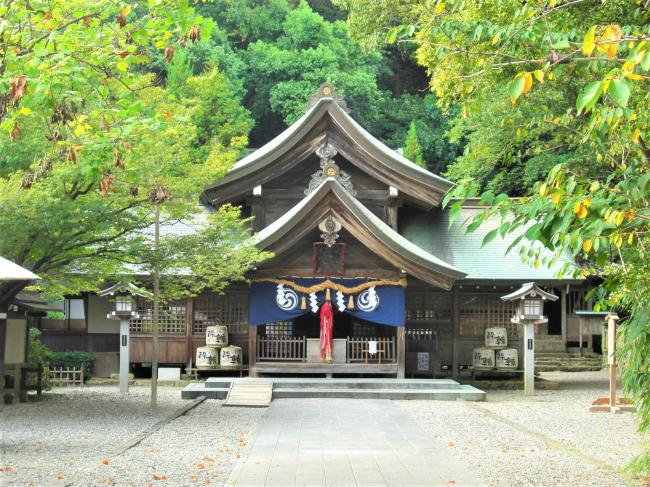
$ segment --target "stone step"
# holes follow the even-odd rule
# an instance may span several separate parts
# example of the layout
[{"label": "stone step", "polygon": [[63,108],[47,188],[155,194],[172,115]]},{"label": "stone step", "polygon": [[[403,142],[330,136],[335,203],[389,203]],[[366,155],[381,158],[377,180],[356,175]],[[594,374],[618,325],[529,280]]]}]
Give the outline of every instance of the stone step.
[{"label": "stone step", "polygon": [[557,366],[541,366],[535,365],[535,372],[554,372],[558,371],[565,372],[576,372],[597,371],[601,370],[603,366],[597,365],[590,366],[586,365],[579,365],[567,366],[563,365]]},{"label": "stone step", "polygon": [[234,381],[227,396],[223,405],[225,407],[268,407],[272,399],[273,382],[263,382],[251,380],[243,380],[241,381]]},{"label": "stone step", "polygon": [[[300,388],[373,389],[453,389],[461,386],[456,381],[448,379],[347,379],[335,378],[331,379],[309,378],[257,378],[255,379],[238,379],[234,380],[236,383],[249,381],[273,383],[275,388]],[[232,380],[226,380],[218,378],[209,378],[205,383],[205,388],[225,388],[230,387]]]},{"label": "stone step", "polygon": [[184,388],[181,394],[182,399],[190,399],[202,396],[218,399],[224,399],[228,395],[228,391],[247,386],[260,388],[266,385],[273,390],[272,397],[295,397],[368,398],[404,399],[454,400],[459,399],[475,401],[485,400],[485,393],[477,388],[467,385],[462,385],[450,379],[302,379],[298,378],[260,379],[234,379],[230,388],[230,381],[217,378],[212,378],[205,382],[191,384]]},{"label": "stone step", "polygon": [[485,392],[470,386],[465,385],[452,389],[351,389],[329,388],[278,388],[273,390],[273,398],[335,398],[368,399],[413,400],[452,400],[485,401]]},{"label": "stone step", "polygon": [[602,355],[588,352],[583,353],[582,357],[580,356],[579,352],[542,352],[535,350],[535,357],[538,358],[542,357],[544,358],[602,358]]},{"label": "stone step", "polygon": [[210,388],[206,387],[204,382],[199,382],[197,383],[191,383],[182,389],[181,394],[181,399],[193,399],[203,396],[210,399],[226,399],[230,388],[215,388],[217,387]]}]

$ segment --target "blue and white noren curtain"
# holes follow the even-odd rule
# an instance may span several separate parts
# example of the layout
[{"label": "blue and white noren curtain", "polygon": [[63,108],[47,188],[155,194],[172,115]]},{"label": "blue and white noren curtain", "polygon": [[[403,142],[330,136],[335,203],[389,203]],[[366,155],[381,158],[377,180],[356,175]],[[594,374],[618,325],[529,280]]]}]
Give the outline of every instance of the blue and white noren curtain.
[{"label": "blue and white noren curtain", "polygon": [[[355,292],[343,292],[329,286],[330,299],[334,309],[371,322],[398,327],[405,326],[405,281],[381,281],[369,279],[321,278],[287,278],[253,281],[251,288],[249,306],[249,325],[253,326],[281,321],[288,321],[304,314],[312,312],[317,313],[321,305],[325,302],[327,292],[323,285],[327,286],[326,281],[347,289],[362,287],[362,290]],[[318,287],[318,291],[304,292],[299,288],[309,288]]]}]

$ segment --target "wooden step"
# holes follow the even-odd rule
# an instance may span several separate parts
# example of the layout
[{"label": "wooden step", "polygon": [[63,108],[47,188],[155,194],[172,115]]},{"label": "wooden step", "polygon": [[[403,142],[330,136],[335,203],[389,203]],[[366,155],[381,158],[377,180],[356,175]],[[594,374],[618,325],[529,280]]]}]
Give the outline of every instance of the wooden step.
[{"label": "wooden step", "polygon": [[228,395],[223,404],[224,407],[268,407],[272,398],[273,386],[273,382],[260,382],[248,380],[234,381],[231,385]]}]

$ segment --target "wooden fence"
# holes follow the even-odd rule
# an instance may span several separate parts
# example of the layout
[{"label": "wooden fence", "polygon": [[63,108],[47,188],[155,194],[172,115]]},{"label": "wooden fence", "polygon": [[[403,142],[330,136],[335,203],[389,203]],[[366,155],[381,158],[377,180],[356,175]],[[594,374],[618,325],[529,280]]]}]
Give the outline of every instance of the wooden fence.
[{"label": "wooden fence", "polygon": [[84,379],[84,369],[83,365],[79,368],[74,367],[72,368],[65,368],[63,367],[53,368],[48,371],[48,383],[52,386],[72,386],[83,385]]},{"label": "wooden fence", "polygon": [[307,344],[305,337],[277,336],[259,336],[257,340],[257,362],[272,361],[287,361],[306,362]]},{"label": "wooden fence", "polygon": [[[381,356],[381,362],[396,362],[396,346],[394,337],[347,337],[347,344],[348,348],[347,353],[347,360],[349,363],[356,362],[364,362],[366,359],[366,355],[363,350],[368,350],[369,342],[373,341],[377,342],[377,350],[382,351]],[[378,360],[378,355],[368,357],[371,359]]]}]

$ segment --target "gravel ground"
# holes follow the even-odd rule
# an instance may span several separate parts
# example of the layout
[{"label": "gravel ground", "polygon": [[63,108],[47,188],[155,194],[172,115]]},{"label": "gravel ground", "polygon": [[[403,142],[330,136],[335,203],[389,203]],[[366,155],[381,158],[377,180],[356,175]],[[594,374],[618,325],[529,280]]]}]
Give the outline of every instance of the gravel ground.
[{"label": "gravel ground", "polygon": [[142,432],[189,403],[180,399],[180,388],[159,387],[159,407],[153,412],[149,406],[149,387],[132,387],[126,399],[113,387],[56,388],[46,393],[43,401],[5,407],[1,414],[0,431],[0,485],[32,486],[61,485],[78,478],[74,485],[114,484],[119,485],[142,485],[157,484],[155,478],[171,480],[167,485],[205,485],[210,482],[217,486],[225,482],[224,473],[229,472],[241,446],[263,412],[258,410],[221,409],[221,401],[207,401],[162,428],[133,448],[114,458],[109,454],[136,437]]},{"label": "gravel ground", "polygon": [[[589,486],[600,487],[634,485],[634,482],[609,469],[620,470],[641,450],[643,441],[636,431],[635,416],[630,414],[588,413],[588,407],[593,399],[607,391],[607,374],[602,372],[566,373],[544,373],[547,378],[560,382],[560,391],[539,391],[533,396],[524,396],[521,391],[489,391],[487,403],[470,403],[427,401],[400,401],[399,405],[435,436],[445,441],[457,456],[475,469],[490,486]],[[515,424],[503,423],[499,417]]]}]

